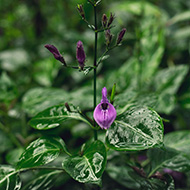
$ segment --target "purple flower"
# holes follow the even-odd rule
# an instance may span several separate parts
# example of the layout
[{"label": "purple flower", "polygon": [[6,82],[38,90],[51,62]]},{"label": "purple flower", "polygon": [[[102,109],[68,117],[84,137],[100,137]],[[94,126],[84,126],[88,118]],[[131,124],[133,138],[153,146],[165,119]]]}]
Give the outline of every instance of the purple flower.
[{"label": "purple flower", "polygon": [[59,60],[61,62],[66,66],[66,63],[63,57],[58,50],[54,45],[46,44],[48,45],[43,46],[45,47],[54,55],[55,59]]},{"label": "purple flower", "polygon": [[119,34],[118,36],[117,43],[118,45],[122,40],[126,31],[126,28],[123,28]]},{"label": "purple flower", "polygon": [[78,62],[80,67],[81,67],[82,71],[85,65],[84,63],[85,61],[86,56],[84,50],[83,45],[84,44],[80,41],[77,42],[76,57]]},{"label": "purple flower", "polygon": [[108,129],[111,125],[115,119],[117,114],[115,109],[113,105],[110,103],[109,102],[107,98],[107,90],[105,86],[102,90],[102,98],[101,103],[97,105],[94,111],[94,118],[95,120],[102,129]]}]

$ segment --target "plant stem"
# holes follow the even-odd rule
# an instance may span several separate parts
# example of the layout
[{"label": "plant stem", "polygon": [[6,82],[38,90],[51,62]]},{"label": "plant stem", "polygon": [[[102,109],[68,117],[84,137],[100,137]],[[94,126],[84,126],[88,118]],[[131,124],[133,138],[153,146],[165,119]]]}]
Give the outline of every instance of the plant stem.
[{"label": "plant stem", "polygon": [[[96,71],[97,55],[97,41],[98,37],[97,28],[97,14],[96,5],[94,5],[94,14],[95,30],[95,37],[94,52],[94,110],[96,106]],[[94,140],[97,140],[98,138],[97,131],[98,130],[94,129]],[[94,120],[94,127],[96,127],[96,123]]]}]

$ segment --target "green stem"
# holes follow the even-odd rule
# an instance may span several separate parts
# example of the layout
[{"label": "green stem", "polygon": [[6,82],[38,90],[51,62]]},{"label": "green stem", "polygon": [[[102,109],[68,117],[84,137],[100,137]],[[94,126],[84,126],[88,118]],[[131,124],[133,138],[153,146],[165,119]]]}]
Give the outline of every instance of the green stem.
[{"label": "green stem", "polygon": [[[96,106],[96,73],[97,57],[97,45],[98,33],[96,32],[97,28],[97,13],[96,6],[94,6],[94,14],[95,30],[95,37],[94,52],[94,110]],[[94,140],[97,140],[98,139],[97,130],[94,129]],[[94,120],[94,127],[96,127],[96,123]]]}]

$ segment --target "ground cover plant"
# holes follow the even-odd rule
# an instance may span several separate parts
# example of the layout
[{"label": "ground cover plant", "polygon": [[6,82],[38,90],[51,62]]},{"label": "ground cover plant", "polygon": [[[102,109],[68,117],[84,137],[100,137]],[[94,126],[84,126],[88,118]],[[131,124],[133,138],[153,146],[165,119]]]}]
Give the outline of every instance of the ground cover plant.
[{"label": "ground cover plant", "polygon": [[[121,190],[126,189],[188,189],[190,185],[189,177],[190,159],[189,102],[190,98],[189,78],[189,58],[190,48],[189,31],[190,3],[179,1],[173,2],[155,1],[122,1],[90,0],[65,2],[61,0],[53,3],[33,0],[29,2],[5,1],[0,5],[1,13],[0,31],[3,35],[0,56],[0,155],[0,189],[12,190],[27,189],[113,189]],[[8,12],[8,7],[12,12]]]}]

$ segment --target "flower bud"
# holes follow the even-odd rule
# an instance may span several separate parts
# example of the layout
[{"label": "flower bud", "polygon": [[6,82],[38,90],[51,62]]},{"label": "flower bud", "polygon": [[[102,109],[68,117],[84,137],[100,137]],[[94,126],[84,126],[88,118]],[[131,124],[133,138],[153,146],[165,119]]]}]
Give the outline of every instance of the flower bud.
[{"label": "flower bud", "polygon": [[111,35],[110,30],[106,30],[105,35],[106,42],[106,46],[109,46],[111,42],[112,38],[112,33]]},{"label": "flower bud", "polygon": [[84,50],[83,45],[84,44],[80,41],[77,42],[76,57],[78,62],[81,69],[83,70],[83,69],[85,65],[84,63],[85,61],[86,56]]},{"label": "flower bud", "polygon": [[112,13],[111,12],[108,23],[108,27],[111,25],[114,19],[114,17]]},{"label": "flower bud", "polygon": [[102,26],[105,28],[107,25],[107,20],[108,20],[106,15],[104,14],[103,13],[102,20]]},{"label": "flower bud", "polygon": [[123,28],[119,34],[117,40],[116,44],[117,42],[117,45],[121,42],[126,31],[126,28]]},{"label": "flower bud", "polygon": [[67,111],[71,112],[71,110],[69,105],[66,101],[65,106],[67,110]]},{"label": "flower bud", "polygon": [[77,9],[82,18],[85,20],[85,15],[83,7],[83,5],[79,5],[78,3],[77,8]]},{"label": "flower bud", "polygon": [[110,103],[109,102],[107,98],[107,90],[105,86],[102,90],[102,98],[101,103],[97,105],[94,111],[94,113],[93,115],[95,120],[99,126],[103,129],[108,129],[111,125],[115,119],[117,114],[115,109],[113,105]]},{"label": "flower bud", "polygon": [[63,57],[55,46],[48,44],[43,47],[47,48],[54,56],[55,58],[56,59],[63,63],[65,67],[66,65],[66,63]]}]

